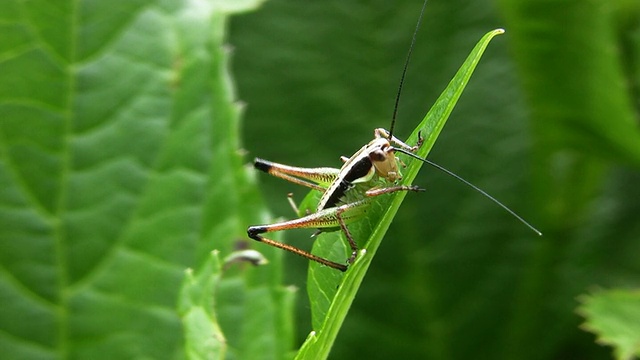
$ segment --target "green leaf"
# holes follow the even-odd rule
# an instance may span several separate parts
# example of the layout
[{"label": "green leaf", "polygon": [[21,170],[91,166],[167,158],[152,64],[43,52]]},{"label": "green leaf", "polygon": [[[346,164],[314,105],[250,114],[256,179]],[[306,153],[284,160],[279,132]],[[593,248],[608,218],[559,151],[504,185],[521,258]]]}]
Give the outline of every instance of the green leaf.
[{"label": "green leaf", "polygon": [[[633,93],[629,93],[623,77],[625,70],[616,47],[610,45],[616,42],[616,27],[615,6],[609,7],[597,2],[589,3],[555,2],[549,12],[549,5],[533,0],[502,0],[514,41],[514,52],[523,71],[523,80],[533,101],[541,106],[534,107],[535,115],[534,129],[545,143],[547,150],[562,148],[578,149],[599,157],[609,157],[640,165],[640,134],[634,112]],[[640,8],[619,2],[620,12],[637,15]],[[572,80],[558,82],[559,75]],[[544,17],[530,16],[533,14],[548,14]],[[535,75],[542,72],[547,73],[543,78]],[[563,98],[562,102],[557,101],[559,97]]]},{"label": "green leaf", "polygon": [[[365,238],[367,239],[355,262],[351,265],[340,282],[334,282],[340,278],[332,275],[336,271],[311,262],[308,281],[310,298],[314,312],[314,325],[319,323],[316,319],[323,318],[322,325],[311,333],[300,350],[297,359],[322,359],[327,358],[331,348],[375,254],[406,193],[400,192],[373,204],[366,218],[352,234],[357,239]],[[478,43],[432,108],[407,140],[408,144],[416,144],[420,132],[424,138],[424,142],[417,154],[425,158],[433,146],[488,44],[493,37],[504,32],[501,28],[486,34]],[[411,184],[423,162],[407,160],[408,166],[401,184]],[[327,297],[335,291],[335,295],[328,308],[313,303],[317,301],[327,304]],[[316,298],[318,293],[329,294],[325,297]]]},{"label": "green leaf", "polygon": [[[4,2],[0,20],[0,268],[0,346],[4,357],[19,359],[108,359],[209,357],[240,353],[254,359],[287,357],[293,347],[293,290],[283,287],[279,252],[263,250],[271,265],[260,272],[241,262],[221,271],[209,254],[216,248],[223,257],[246,245],[246,225],[270,220],[240,153],[239,122],[241,107],[237,104],[229,70],[226,31],[231,14],[257,7],[259,0],[165,2],[129,1],[116,3],[109,1]],[[199,343],[208,334],[227,343]],[[195,268],[196,278],[184,277],[185,268]],[[243,301],[230,303],[229,288]],[[177,310],[180,296],[182,303],[183,324]],[[237,321],[238,317],[253,319],[256,323]]]},{"label": "green leaf", "polygon": [[618,290],[601,291],[591,295],[582,296],[580,300],[582,304],[577,311],[586,318],[586,322],[581,327],[597,335],[597,341],[602,344],[613,346],[616,358],[620,360],[636,358],[640,358],[640,291]]},{"label": "green leaf", "polygon": [[225,359],[226,341],[218,323],[214,310],[213,296],[221,277],[222,269],[217,251],[214,251],[196,274],[190,269],[186,271],[185,278],[180,294],[178,306],[185,333],[185,346],[188,359]]}]

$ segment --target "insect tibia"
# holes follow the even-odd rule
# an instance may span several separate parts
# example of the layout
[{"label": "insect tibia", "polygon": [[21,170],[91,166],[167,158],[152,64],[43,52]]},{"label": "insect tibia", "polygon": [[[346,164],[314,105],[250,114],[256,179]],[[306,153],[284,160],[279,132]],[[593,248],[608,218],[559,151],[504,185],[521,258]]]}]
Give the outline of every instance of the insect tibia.
[{"label": "insect tibia", "polygon": [[262,232],[266,232],[265,227],[259,226],[253,226],[248,229],[248,233],[249,237],[255,240],[281,249],[286,250],[308,259],[343,272],[347,270],[348,266],[343,264],[337,263],[332,261],[312,254],[307,251],[298,248],[287,244],[278,242],[264,237],[258,234]]}]

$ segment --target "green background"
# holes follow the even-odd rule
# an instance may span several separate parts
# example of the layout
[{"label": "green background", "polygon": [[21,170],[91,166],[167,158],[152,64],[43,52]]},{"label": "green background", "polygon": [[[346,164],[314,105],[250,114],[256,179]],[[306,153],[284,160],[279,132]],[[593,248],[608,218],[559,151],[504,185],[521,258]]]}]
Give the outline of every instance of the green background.
[{"label": "green background", "polygon": [[[374,127],[388,127],[402,66],[422,1],[268,1],[258,11],[228,18],[253,6],[255,1],[6,1],[0,13],[0,352],[9,359],[211,358],[214,354],[231,359],[286,359],[310,331],[311,323],[305,291],[307,261],[246,239],[246,226],[273,221],[264,205],[276,216],[293,217],[285,195],[292,191],[299,202],[308,191],[245,167],[255,156],[297,166],[340,166],[339,156],[351,154],[372,138]],[[603,289],[637,289],[640,276],[640,130],[640,4],[636,1],[503,0],[493,1],[430,0],[407,76],[395,134],[403,139],[420,121],[482,34],[503,26],[508,31],[492,41],[429,158],[487,190],[544,232],[540,238],[485,198],[438,171],[425,166],[415,183],[428,191],[407,196],[373,263],[335,344],[332,358],[533,359],[611,359],[612,349],[595,344],[596,336],[580,329],[579,296]],[[233,250],[248,243],[271,260],[264,268],[224,262]],[[286,241],[308,248],[310,231],[291,231]],[[185,268],[196,269],[196,275],[185,278]],[[208,254],[219,249],[220,259]]]},{"label": "green background", "polygon": [[[385,239],[331,353],[337,358],[404,358],[569,359],[608,358],[611,351],[594,344],[594,336],[577,328],[583,320],[575,313],[578,295],[600,287],[637,287],[640,267],[640,196],[638,108],[640,29],[638,4],[619,1],[431,1],[419,34],[400,105],[397,136],[403,137],[419,121],[480,36],[491,28],[504,27],[508,33],[493,40],[429,158],[487,190],[542,230],[545,235],[539,238],[483,197],[433,169],[424,168],[415,183],[427,188],[426,193],[408,195]],[[235,48],[233,66],[241,99],[248,104],[243,125],[244,147],[250,155],[298,166],[339,166],[339,155],[349,155],[370,139],[374,127],[388,127],[402,66],[421,2],[269,1],[260,11],[232,20],[231,42]],[[274,214],[291,217],[285,194],[293,191],[299,200],[307,190],[264,176],[259,181]],[[304,288],[306,262],[292,255],[286,257],[288,279]],[[299,337],[303,337],[309,329],[305,304],[300,311]],[[293,244],[305,246],[307,234],[287,236]]]}]

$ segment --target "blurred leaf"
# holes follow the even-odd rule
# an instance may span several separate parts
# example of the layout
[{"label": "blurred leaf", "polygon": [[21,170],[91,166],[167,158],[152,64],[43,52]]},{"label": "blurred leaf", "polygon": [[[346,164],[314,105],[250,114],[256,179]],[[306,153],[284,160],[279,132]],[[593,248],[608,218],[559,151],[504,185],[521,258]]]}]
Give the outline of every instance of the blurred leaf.
[{"label": "blurred leaf", "polygon": [[[555,1],[544,4],[539,2],[503,0],[503,8],[513,36],[513,51],[520,67],[523,83],[532,104],[533,126],[537,144],[536,149],[534,182],[537,204],[542,210],[544,226],[552,231],[562,232],[580,222],[585,211],[595,192],[602,186],[606,169],[600,159],[605,158],[640,166],[640,129],[637,122],[638,108],[633,107],[633,93],[629,91],[617,46],[614,7],[603,2],[579,3]],[[531,14],[543,14],[547,16],[531,16]],[[562,77],[571,81],[557,81]]]},{"label": "blurred leaf", "polygon": [[[622,163],[640,167],[640,130],[638,126],[638,108],[634,108],[633,94],[627,85],[629,81],[622,66],[628,59],[621,58],[613,4],[599,1],[587,3],[555,1],[547,2],[503,0],[501,4],[512,38],[511,46],[519,67],[521,78],[530,106],[533,134],[535,138],[532,179],[534,205],[547,235],[534,249],[522,279],[506,342],[507,357],[519,356],[521,348],[535,339],[550,344],[561,340],[557,333],[545,331],[546,326],[541,319],[562,316],[567,327],[576,323],[577,319],[569,317],[568,311],[573,305],[571,299],[590,285],[601,284],[602,274],[611,271],[632,272],[637,259],[626,262],[619,255],[617,264],[611,263],[608,271],[599,265],[608,257],[607,242],[616,238],[616,245],[632,251],[638,235],[631,235],[634,225],[629,222],[619,223],[620,234],[608,236],[598,232],[603,224],[616,217],[624,217],[623,212],[592,210],[625,198],[606,198],[600,194],[613,174],[608,171],[613,165]],[[548,293],[553,293],[557,306],[544,305],[549,299]]]},{"label": "blurred leaf", "polygon": [[[514,53],[522,70],[522,78],[532,102],[536,104],[534,108],[534,129],[549,150],[560,148],[578,148],[591,155],[610,157],[640,166],[640,130],[634,113],[632,93],[628,91],[618,47],[613,45],[616,41],[615,7],[606,2],[598,1],[588,3],[553,1],[548,2],[501,0],[513,38]],[[559,77],[568,78],[573,81],[557,82]],[[542,77],[534,75],[543,72],[547,75]],[[530,16],[533,14],[545,14],[546,16]]]},{"label": "blurred leaf", "polygon": [[597,335],[599,343],[612,346],[615,350],[616,358],[620,360],[636,358],[640,358],[640,291],[612,290],[598,292],[592,295],[584,296],[581,299],[582,304],[578,310],[580,314],[587,319],[582,328]]}]

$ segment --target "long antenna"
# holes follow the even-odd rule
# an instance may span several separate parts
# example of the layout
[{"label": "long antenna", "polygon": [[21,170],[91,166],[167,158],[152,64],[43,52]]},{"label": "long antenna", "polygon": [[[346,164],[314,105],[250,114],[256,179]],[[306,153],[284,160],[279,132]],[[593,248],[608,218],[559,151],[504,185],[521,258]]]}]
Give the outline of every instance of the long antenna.
[{"label": "long antenna", "polygon": [[408,51],[400,81],[395,101],[391,124],[389,130],[389,138],[392,138],[393,133],[398,110],[399,103],[404,82],[405,77],[408,67],[416,39],[417,34],[421,23],[426,6],[428,0],[425,0],[422,7],[415,30],[414,31],[410,46]]},{"label": "long antenna", "polygon": [[449,175],[453,177],[477,191],[501,207],[533,231],[538,235],[541,236],[542,234],[539,230],[534,227],[515,212],[483,190],[479,188],[463,178],[449,170],[431,161],[424,158],[420,157],[409,151],[399,148],[394,148],[394,150],[402,153],[424,162]]}]

